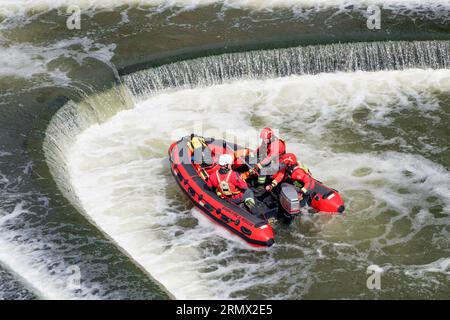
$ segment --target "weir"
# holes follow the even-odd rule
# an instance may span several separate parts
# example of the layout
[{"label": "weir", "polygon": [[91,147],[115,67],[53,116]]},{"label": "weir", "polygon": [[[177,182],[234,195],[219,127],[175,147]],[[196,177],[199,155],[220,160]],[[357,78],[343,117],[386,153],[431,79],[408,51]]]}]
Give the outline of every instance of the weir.
[{"label": "weir", "polygon": [[134,73],[123,77],[124,83],[130,88],[134,95],[142,94],[173,87],[185,87],[208,86],[222,83],[228,80],[244,78],[273,78],[294,75],[312,74],[336,72],[396,70],[411,68],[422,68],[443,69],[450,68],[450,41],[424,41],[408,42],[401,41],[397,42],[388,42],[348,43],[299,47],[283,49],[252,51],[219,55],[178,62]]}]

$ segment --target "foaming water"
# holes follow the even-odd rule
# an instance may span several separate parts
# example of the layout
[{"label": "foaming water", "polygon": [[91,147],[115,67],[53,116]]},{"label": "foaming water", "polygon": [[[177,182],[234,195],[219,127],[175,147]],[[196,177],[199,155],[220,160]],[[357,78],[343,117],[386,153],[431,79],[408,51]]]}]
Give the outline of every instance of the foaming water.
[{"label": "foaming water", "polygon": [[[86,10],[95,10],[110,9],[125,5],[141,7],[156,7],[161,10],[173,7],[177,7],[191,10],[201,6],[217,4],[229,8],[247,8],[259,10],[268,10],[276,8],[314,8],[317,10],[325,8],[334,7],[344,8],[350,6],[361,7],[365,8],[370,5],[388,6],[403,6],[409,8],[429,8],[450,7],[450,2],[447,0],[364,0],[357,1],[351,0],[249,0],[133,0],[111,1],[78,0],[71,3],[70,5],[76,5]],[[13,1],[7,0],[1,0],[0,7],[4,10],[2,14],[6,14],[10,11],[28,10],[32,9],[41,11],[68,7],[67,2],[62,0],[36,0],[32,1],[26,0]]]},{"label": "foaming water", "polygon": [[98,295],[92,294],[96,288],[89,288],[81,284],[76,288],[72,286],[72,271],[60,261],[56,260],[51,261],[51,258],[44,253],[52,247],[42,239],[35,239],[23,242],[26,238],[24,234],[19,234],[10,228],[11,224],[20,223],[20,216],[30,213],[24,202],[19,202],[11,212],[6,212],[0,206],[0,229],[1,233],[0,242],[0,263],[15,276],[15,280],[19,282],[25,288],[41,299],[77,299],[81,297],[88,299],[98,298]]},{"label": "foaming water", "polygon": [[27,299],[28,300],[37,298],[35,294],[28,289],[20,282],[16,278],[12,273],[7,270],[4,266],[0,265],[0,300],[23,300]]},{"label": "foaming water", "polygon": [[109,64],[114,54],[115,44],[106,45],[97,44],[85,36],[84,38],[76,38],[59,41],[55,43],[50,44],[46,47],[34,46],[28,43],[11,45],[5,46],[0,40],[0,64],[3,66],[0,69],[0,77],[23,78],[34,82],[34,86],[38,87],[47,85],[66,86],[71,82],[69,75],[70,68],[55,67],[59,61],[71,59],[80,66],[86,58],[93,58],[103,62]]},{"label": "foaming water", "polygon": [[146,12],[150,16],[170,12],[172,16],[195,10],[201,10],[206,7],[216,8],[218,17],[223,18],[230,11],[237,10],[246,11],[251,14],[259,13],[288,12],[293,14],[297,20],[307,19],[315,14],[329,10],[333,11],[338,14],[356,13],[363,17],[368,15],[367,10],[369,6],[375,5],[392,14],[409,17],[413,20],[420,18],[439,20],[445,23],[449,20],[450,0],[309,0],[118,0],[95,1],[91,0],[76,0],[69,3],[61,0],[54,1],[50,0],[22,0],[16,1],[0,0],[0,29],[11,29],[29,24],[50,12],[55,11],[59,15],[68,15],[68,8],[80,8],[83,15],[87,15],[91,18],[97,14],[114,11],[119,8],[121,17],[119,24],[125,24],[130,22],[128,15],[130,10],[135,9]]},{"label": "foaming water", "polygon": [[[344,73],[295,76],[265,80],[240,80],[214,86],[181,90],[171,89],[138,99],[135,108],[119,113],[102,124],[94,124],[76,136],[72,146],[65,155],[69,183],[79,200],[85,214],[133,258],[178,298],[260,298],[369,297],[373,295],[365,290],[365,270],[369,264],[377,263],[392,274],[385,281],[391,284],[382,292],[385,297],[397,296],[399,292],[412,295],[441,295],[446,285],[440,278],[446,271],[445,248],[448,244],[448,223],[450,176],[448,169],[424,157],[411,148],[409,153],[395,145],[385,148],[373,148],[371,139],[382,145],[382,131],[393,126],[391,122],[382,120],[409,111],[425,116],[441,108],[438,97],[450,90],[450,70],[416,70]],[[290,227],[277,227],[277,244],[269,250],[252,250],[203,219],[196,220],[197,214],[187,199],[182,196],[169,171],[166,156],[167,148],[173,140],[199,129],[205,132],[231,130],[249,135],[265,125],[277,126],[288,142],[288,148],[296,153],[311,169],[315,177],[338,189],[347,203],[347,216],[332,219],[306,215]],[[363,146],[356,153],[353,146],[345,147],[347,128],[355,128],[350,139],[359,139]],[[434,268],[422,280],[408,281],[424,268]],[[334,139],[328,139],[329,134],[342,135],[342,148],[336,148]],[[427,256],[417,244],[421,240],[428,244]],[[340,284],[338,291],[329,290],[329,285],[338,280]],[[434,280],[418,293],[417,288],[430,279]],[[365,113],[362,119],[357,118],[362,109]],[[357,273],[357,281],[350,280]]]},{"label": "foaming water", "polygon": [[14,245],[11,239],[4,240],[0,239],[1,250],[0,251],[0,260],[8,269],[13,271],[14,273],[25,287],[35,294],[41,299],[51,299],[55,300],[64,299],[78,299],[82,296],[85,299],[93,299],[96,295],[91,295],[84,289],[75,291],[68,289],[70,285],[70,273],[68,270],[65,274],[66,277],[60,276],[53,276],[57,273],[64,274],[64,272],[54,270],[50,273],[46,266],[36,254],[35,248],[30,248],[26,246]]}]

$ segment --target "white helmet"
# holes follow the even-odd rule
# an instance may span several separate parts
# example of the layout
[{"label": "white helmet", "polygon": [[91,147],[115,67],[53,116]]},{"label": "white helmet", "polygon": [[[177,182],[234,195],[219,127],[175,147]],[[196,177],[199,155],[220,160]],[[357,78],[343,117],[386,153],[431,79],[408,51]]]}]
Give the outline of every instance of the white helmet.
[{"label": "white helmet", "polygon": [[219,160],[218,162],[220,166],[232,165],[231,164],[233,163],[233,159],[231,155],[227,154],[222,154],[221,156],[220,154]]}]

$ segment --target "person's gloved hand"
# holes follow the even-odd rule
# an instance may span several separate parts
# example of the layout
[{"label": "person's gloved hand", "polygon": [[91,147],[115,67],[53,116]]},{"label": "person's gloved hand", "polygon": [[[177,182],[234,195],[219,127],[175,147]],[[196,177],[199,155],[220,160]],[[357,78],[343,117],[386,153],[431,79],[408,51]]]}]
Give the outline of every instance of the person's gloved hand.
[{"label": "person's gloved hand", "polygon": [[258,173],[256,169],[257,168],[251,168],[248,172],[250,177],[251,176],[258,174],[256,173]]},{"label": "person's gloved hand", "polygon": [[310,191],[303,187],[301,190],[304,196],[308,196],[310,193]]},{"label": "person's gloved hand", "polygon": [[253,175],[257,175],[259,171],[260,169],[261,171],[262,165],[259,163],[257,163],[254,167],[249,170],[250,174]]},{"label": "person's gloved hand", "polygon": [[267,190],[265,191],[270,191],[268,192],[272,191],[272,190],[277,184],[277,183],[274,179],[270,185],[267,185],[265,189]]},{"label": "person's gloved hand", "polygon": [[246,198],[244,202],[245,203],[247,207],[252,208],[255,206],[255,202],[253,198],[249,197],[250,198]]}]

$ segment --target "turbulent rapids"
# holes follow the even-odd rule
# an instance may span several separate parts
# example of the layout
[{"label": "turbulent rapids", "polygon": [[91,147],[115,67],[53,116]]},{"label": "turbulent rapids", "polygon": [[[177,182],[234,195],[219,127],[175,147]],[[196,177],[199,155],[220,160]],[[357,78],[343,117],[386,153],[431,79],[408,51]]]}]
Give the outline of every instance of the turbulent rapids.
[{"label": "turbulent rapids", "polygon": [[[448,298],[450,227],[450,147],[448,142],[450,114],[450,4],[448,0],[285,1],[213,0],[73,1],[81,10],[81,30],[66,29],[67,7],[64,1],[0,1],[0,249],[0,299],[297,299]],[[306,205],[290,224],[274,223],[275,243],[268,248],[249,246],[247,239],[214,224],[190,200],[177,183],[177,173],[167,152],[175,140],[195,134],[256,150],[261,128],[274,127],[290,151],[311,170],[313,178],[338,191],[345,206],[345,215],[318,214]],[[366,23],[370,4],[382,7],[381,30],[368,30]],[[381,290],[367,289],[367,268],[374,265],[382,273]]]},{"label": "turbulent rapids", "polygon": [[[446,169],[421,155],[425,147],[433,151],[432,137],[425,136],[415,145],[409,143],[409,133],[400,131],[392,136],[393,124],[412,114],[419,114],[430,121],[443,111],[441,104],[450,86],[450,72],[444,68],[448,65],[448,42],[411,43],[416,52],[402,55],[402,46],[396,43],[357,45],[354,51],[365,52],[364,64],[354,60],[346,61],[348,72],[320,73],[323,64],[322,57],[347,46],[308,48],[306,53],[317,49],[320,54],[299,57],[304,48],[227,55],[184,62],[136,73],[123,78],[125,84],[77,105],[69,104],[58,112],[48,129],[45,147],[48,162],[59,187],[73,203],[138,263],[178,298],[208,298],[262,297],[256,289],[263,284],[282,283],[285,289],[280,292],[270,290],[263,295],[292,298],[311,297],[321,290],[321,282],[329,278],[328,267],[340,265],[356,270],[373,263],[376,253],[385,258],[396,252],[414,252],[415,242],[422,238],[424,229],[433,230],[433,241],[446,241],[445,214],[450,204],[447,193],[450,178]],[[220,137],[224,117],[228,128],[235,131],[238,142],[242,131],[252,135],[263,124],[279,127],[290,146],[315,173],[342,192],[348,204],[348,217],[325,220],[306,216],[287,230],[280,229],[280,242],[269,252],[252,252],[237,239],[228,242],[229,234],[214,227],[191,208],[174,184],[167,165],[166,150],[172,141],[196,131]],[[427,267],[412,255],[408,259],[384,266],[398,277],[421,270],[431,277],[440,277],[439,273],[426,273]],[[390,67],[406,70],[368,72],[351,70],[357,64],[373,71],[382,59]],[[415,63],[424,68],[427,64],[438,69],[410,69]],[[229,74],[225,70],[246,70],[246,74]],[[258,63],[266,56],[272,56],[263,67]],[[446,265],[447,261],[437,258],[435,264]],[[310,56],[306,71],[300,67]],[[387,57],[378,56],[381,52],[390,52]],[[411,283],[405,290],[415,290]],[[190,211],[198,220],[185,214]],[[289,71],[280,66],[292,66]],[[334,64],[339,71],[343,65]],[[341,277],[352,276],[339,272]]]}]

